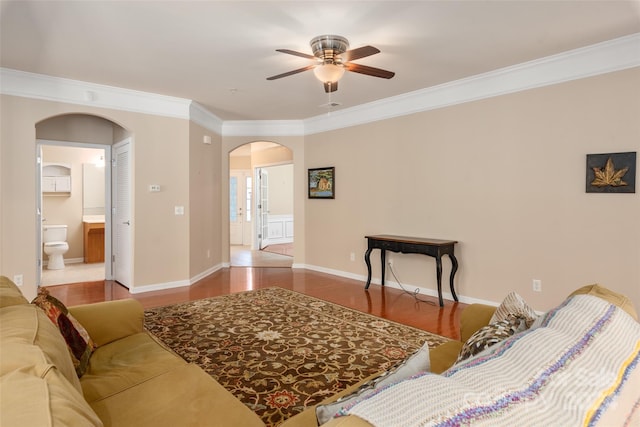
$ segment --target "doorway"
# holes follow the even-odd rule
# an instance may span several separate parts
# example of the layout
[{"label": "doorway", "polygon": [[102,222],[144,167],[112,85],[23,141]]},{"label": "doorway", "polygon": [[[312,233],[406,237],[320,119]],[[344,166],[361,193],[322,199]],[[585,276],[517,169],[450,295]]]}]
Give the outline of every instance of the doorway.
[{"label": "doorway", "polygon": [[[38,274],[39,284],[45,286],[105,280],[108,276],[107,267],[110,275],[111,269],[105,262],[105,254],[110,253],[109,240],[104,238],[107,221],[105,213],[108,209],[108,195],[111,191],[108,183],[110,170],[105,166],[111,156],[110,146],[64,141],[38,140],[37,149],[39,161],[39,175],[37,180],[40,184],[38,210],[42,227],[37,234],[39,241]],[[43,230],[50,227],[56,228],[60,226],[66,233],[66,244],[68,248],[63,255],[63,268],[50,269],[51,255],[46,255],[43,246]]]},{"label": "doorway", "polygon": [[[119,192],[113,188],[112,177],[118,170],[112,161],[112,149],[118,146],[117,141],[127,141],[131,146],[132,140],[128,131],[110,120],[94,115],[70,113],[52,117],[36,123],[36,247],[37,259],[36,282],[37,286],[110,280],[115,279],[116,265],[113,246],[118,242],[112,230],[113,200],[117,200]],[[49,268],[50,249],[44,254],[43,233],[43,224],[62,225],[66,232],[66,249],[61,258],[54,259],[55,268]],[[129,179],[126,188],[130,187]]]},{"label": "doorway", "polygon": [[[230,152],[229,193],[229,201],[230,265],[246,267],[291,267],[293,263],[293,162],[291,150],[276,143],[261,141],[246,144]],[[278,246],[287,245],[286,249]]]}]

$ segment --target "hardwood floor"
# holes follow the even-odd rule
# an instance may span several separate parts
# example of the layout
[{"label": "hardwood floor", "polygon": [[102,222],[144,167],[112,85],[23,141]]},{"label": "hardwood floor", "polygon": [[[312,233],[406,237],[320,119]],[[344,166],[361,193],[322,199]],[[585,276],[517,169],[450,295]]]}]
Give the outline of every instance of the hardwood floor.
[{"label": "hardwood floor", "polygon": [[377,316],[455,339],[459,338],[459,316],[465,304],[445,300],[445,306],[440,308],[435,297],[419,295],[420,299],[428,302],[417,301],[413,296],[398,289],[373,285],[366,291],[362,282],[304,269],[278,268],[232,267],[219,270],[189,287],[135,294],[130,294],[126,288],[113,281],[86,282],[48,287],[50,293],[68,306],[128,298],[136,298],[145,308],[149,308],[268,287],[277,286],[292,290]]}]

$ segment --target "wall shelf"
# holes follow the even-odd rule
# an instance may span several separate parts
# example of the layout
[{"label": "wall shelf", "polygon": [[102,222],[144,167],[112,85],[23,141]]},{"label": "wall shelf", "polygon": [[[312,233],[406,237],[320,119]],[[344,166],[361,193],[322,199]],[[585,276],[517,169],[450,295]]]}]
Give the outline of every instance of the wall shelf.
[{"label": "wall shelf", "polygon": [[47,195],[71,195],[71,165],[60,163],[43,163],[42,168],[42,174],[41,191]]}]

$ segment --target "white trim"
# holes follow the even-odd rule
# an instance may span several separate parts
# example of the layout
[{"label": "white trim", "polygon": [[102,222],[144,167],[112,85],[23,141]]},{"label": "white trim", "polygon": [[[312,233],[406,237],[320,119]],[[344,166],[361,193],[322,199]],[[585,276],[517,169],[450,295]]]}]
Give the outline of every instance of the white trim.
[{"label": "white trim", "polygon": [[264,135],[273,136],[300,136],[305,134],[304,120],[258,120],[248,121],[234,120],[232,121],[224,121],[222,128],[222,135],[227,136],[260,136]]},{"label": "white trim", "polygon": [[0,93],[8,95],[81,105],[180,118],[189,119],[191,100],[99,84],[55,77],[5,68],[0,68]]},{"label": "white trim", "polygon": [[191,121],[201,126],[218,134],[218,135],[222,135],[223,121],[212,113],[196,102],[194,100],[190,105],[189,112]]},{"label": "white trim", "polygon": [[220,263],[194,276],[190,279],[190,284],[192,285],[198,281],[203,279],[208,276],[218,271],[223,268],[223,264],[221,263]]},{"label": "white trim", "polygon": [[[63,256],[64,265],[83,263],[84,263],[84,258],[64,258]],[[42,264],[43,266],[47,266],[48,264],[48,259],[44,260],[43,258]]]},{"label": "white trim", "polygon": [[[294,264],[293,268],[297,268],[310,270],[333,275],[362,282],[363,290],[365,285],[367,277],[366,276],[318,266],[302,264]],[[501,303],[470,297],[468,297],[458,294],[459,303],[471,304],[475,303],[488,305],[497,307]],[[426,288],[412,284],[403,284],[404,288],[412,291],[419,288],[419,295],[427,295],[437,298],[438,296],[437,290]],[[385,280],[385,286],[391,288],[403,290],[398,283],[390,280]],[[453,301],[453,297],[451,293],[443,289],[442,295],[443,299]],[[379,278],[373,278],[370,284],[380,286],[381,282]]]},{"label": "white trim", "polygon": [[474,76],[342,110],[332,112],[329,117],[325,114],[306,119],[304,128],[307,135],[386,119],[502,95],[613,72],[640,66],[640,32],[632,35],[500,69]]},{"label": "white trim", "polygon": [[435,109],[521,91],[623,70],[640,66],[640,32],[623,37],[447,83],[357,106],[301,120],[236,120],[224,121],[191,100],[26,72],[4,68],[0,68],[0,93],[24,97],[188,119],[224,136],[303,136]]},{"label": "white trim", "polygon": [[198,281],[214,273],[223,268],[223,264],[219,264],[200,273],[193,277],[188,280],[184,280],[169,282],[140,286],[128,290],[132,294],[137,294],[161,290],[173,289],[178,288],[191,286]]},{"label": "white trim", "polygon": [[156,284],[140,286],[132,287],[128,289],[129,293],[136,294],[150,292],[154,291],[171,289],[190,286],[192,284],[187,280],[179,280],[181,281],[168,282]]}]

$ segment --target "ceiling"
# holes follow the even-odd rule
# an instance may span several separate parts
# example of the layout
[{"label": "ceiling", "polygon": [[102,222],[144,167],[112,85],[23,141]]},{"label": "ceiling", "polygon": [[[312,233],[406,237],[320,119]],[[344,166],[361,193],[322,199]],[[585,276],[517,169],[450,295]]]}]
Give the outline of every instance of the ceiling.
[{"label": "ceiling", "polygon": [[[640,32],[640,1],[516,0],[481,1],[477,0],[413,1],[114,1],[2,1],[0,12],[0,66],[7,68],[161,94],[194,100],[223,120],[298,120],[325,114],[329,102],[339,103],[333,111],[406,93],[631,34]],[[306,66],[310,62],[303,58],[276,52],[278,47],[310,53],[309,40],[322,34],[337,34],[348,38],[351,48],[373,45],[382,52],[353,62],[394,71],[396,76],[389,80],[347,72],[340,82],[338,91],[328,95],[311,71],[268,82],[266,77]]]}]

